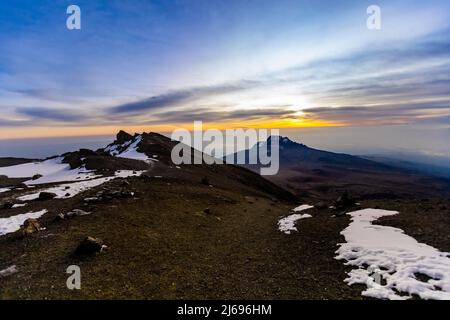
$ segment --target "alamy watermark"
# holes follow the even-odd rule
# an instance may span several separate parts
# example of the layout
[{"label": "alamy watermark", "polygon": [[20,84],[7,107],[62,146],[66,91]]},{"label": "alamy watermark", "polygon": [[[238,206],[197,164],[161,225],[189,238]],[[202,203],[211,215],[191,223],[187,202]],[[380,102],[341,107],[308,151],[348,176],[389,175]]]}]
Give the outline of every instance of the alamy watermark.
[{"label": "alamy watermark", "polygon": [[66,285],[69,290],[75,290],[73,289],[80,290],[81,288],[81,270],[79,266],[75,265],[71,265],[66,269],[66,273],[71,275],[67,278],[66,283]]},{"label": "alamy watermark", "polygon": [[81,28],[81,10],[79,6],[77,5],[71,5],[67,7],[66,13],[69,14],[66,21],[66,25],[67,29],[72,30],[80,30]]},{"label": "alamy watermark", "polygon": [[366,21],[366,25],[369,30],[381,30],[381,8],[377,5],[370,5],[367,9],[366,11],[369,16]]},{"label": "alamy watermark", "polygon": [[[185,129],[178,129],[172,132],[171,138],[181,142],[172,149],[171,156],[172,162],[177,165],[182,164],[237,164],[260,165],[260,175],[277,175],[279,168],[279,129],[229,129],[222,131],[215,129],[210,129],[203,131],[203,125],[202,121],[195,121],[193,133]],[[239,146],[242,146],[244,150],[238,151]],[[193,148],[200,152],[192,151]]]}]

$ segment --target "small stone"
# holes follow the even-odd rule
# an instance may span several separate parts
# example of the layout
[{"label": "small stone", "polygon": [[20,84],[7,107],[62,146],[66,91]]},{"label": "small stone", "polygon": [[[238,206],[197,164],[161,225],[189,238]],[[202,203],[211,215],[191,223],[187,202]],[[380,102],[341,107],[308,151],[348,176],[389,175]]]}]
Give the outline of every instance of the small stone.
[{"label": "small stone", "polygon": [[206,214],[211,214],[211,212],[210,208],[206,208],[202,211]]},{"label": "small stone", "polygon": [[75,251],[76,254],[81,255],[91,255],[100,252],[104,249],[104,245],[102,240],[88,236],[79,244]]},{"label": "small stone", "polygon": [[41,192],[39,195],[38,201],[39,200],[41,201],[50,200],[56,197],[56,194],[55,193],[45,192]]},{"label": "small stone", "polygon": [[33,174],[32,180],[36,180],[42,177],[42,175],[40,174],[35,174],[34,176]]}]

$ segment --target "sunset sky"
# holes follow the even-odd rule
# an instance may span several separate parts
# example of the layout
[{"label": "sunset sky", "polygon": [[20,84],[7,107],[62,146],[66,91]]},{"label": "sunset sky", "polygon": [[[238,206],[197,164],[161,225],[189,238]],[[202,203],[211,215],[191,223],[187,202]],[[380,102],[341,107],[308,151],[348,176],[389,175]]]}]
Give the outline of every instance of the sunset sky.
[{"label": "sunset sky", "polygon": [[[294,1],[253,0],[103,1],[5,0],[0,11],[0,139],[110,134],[122,128],[132,131],[167,131],[180,126],[189,127],[194,120],[203,120],[206,127],[224,128],[235,127],[262,127],[285,128],[308,127],[380,127],[404,125],[450,131],[450,1]],[[372,4],[380,5],[382,16],[382,30],[368,30],[366,26],[366,8]],[[71,3],[81,7],[82,30],[67,30],[66,25],[66,9]]]}]

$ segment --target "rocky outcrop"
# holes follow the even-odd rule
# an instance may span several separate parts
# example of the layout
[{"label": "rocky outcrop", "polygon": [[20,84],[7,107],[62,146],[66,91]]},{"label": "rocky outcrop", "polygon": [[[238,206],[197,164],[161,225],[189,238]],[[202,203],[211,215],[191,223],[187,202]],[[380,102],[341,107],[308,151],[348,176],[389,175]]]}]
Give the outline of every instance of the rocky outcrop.
[{"label": "rocky outcrop", "polygon": [[117,135],[115,143],[120,144],[122,144],[133,139],[133,136],[130,134],[122,130],[120,130]]}]

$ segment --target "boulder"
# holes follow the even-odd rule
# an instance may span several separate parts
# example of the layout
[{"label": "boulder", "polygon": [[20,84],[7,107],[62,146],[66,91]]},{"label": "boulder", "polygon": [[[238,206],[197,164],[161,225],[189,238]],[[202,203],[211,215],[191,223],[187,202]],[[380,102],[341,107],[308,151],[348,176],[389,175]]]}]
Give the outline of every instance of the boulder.
[{"label": "boulder", "polygon": [[45,192],[40,192],[38,200],[42,201],[49,200],[50,200],[56,197],[57,195],[55,193]]},{"label": "boulder", "polygon": [[30,218],[26,220],[25,221],[22,227],[22,234],[25,236],[32,234],[39,231],[43,230],[40,225],[36,218],[34,219]]},{"label": "boulder", "polygon": [[97,238],[95,238],[88,236],[79,244],[75,251],[75,254],[80,255],[90,255],[98,253],[102,251],[105,247],[102,240]]}]

